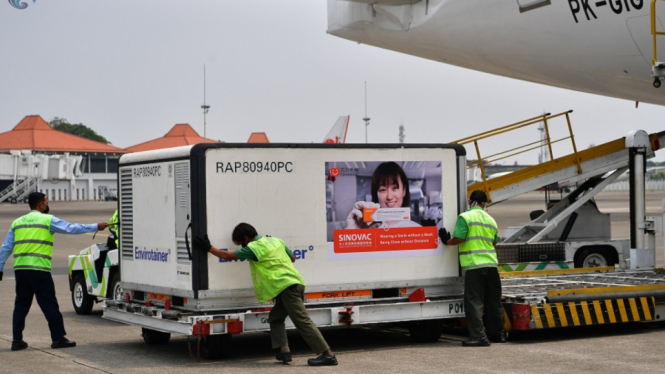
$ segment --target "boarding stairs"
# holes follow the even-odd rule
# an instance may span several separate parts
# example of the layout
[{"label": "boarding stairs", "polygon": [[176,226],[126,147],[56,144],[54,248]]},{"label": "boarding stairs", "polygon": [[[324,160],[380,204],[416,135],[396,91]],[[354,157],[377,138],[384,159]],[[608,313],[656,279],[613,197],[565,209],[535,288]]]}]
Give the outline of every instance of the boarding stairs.
[{"label": "boarding stairs", "polygon": [[8,201],[14,204],[27,198],[28,194],[37,190],[38,185],[42,178],[36,177],[29,177],[24,179],[15,181],[6,188],[0,192],[0,203]]},{"label": "boarding stairs", "polygon": [[[488,197],[488,206],[554,184],[571,186],[578,182],[582,182],[574,191],[527,224],[505,239],[503,243],[514,243],[526,233],[529,238],[526,244],[535,244],[547,238],[561,224],[567,224],[559,241],[564,241],[577,216],[576,210],[588,202],[605,187],[628,170],[631,158],[630,151],[636,138],[642,139],[639,144],[643,147],[647,158],[654,156],[655,151],[661,148],[661,144],[665,145],[665,131],[648,135],[644,131],[632,132],[625,137],[580,151],[577,150],[570,120],[570,111],[552,115],[548,113],[523,121],[458,140],[452,143],[463,145],[473,144],[478,159],[467,162],[467,169],[480,168],[482,181],[467,185],[467,194],[475,190],[484,190]],[[489,178],[485,173],[485,164],[534,150],[546,147],[552,156],[554,151],[551,145],[568,139],[572,144],[572,152],[539,164],[528,167],[494,178]],[[501,135],[510,136],[510,132],[537,124],[541,125],[544,135],[540,140],[487,156],[481,154],[479,141],[489,139],[495,144],[501,144],[501,140],[495,137]],[[569,133],[559,139],[551,139],[550,134],[550,126],[555,118],[565,119]]]},{"label": "boarding stairs", "polygon": [[[486,192],[490,205],[557,183],[565,182],[570,184],[606,174],[629,166],[630,157],[625,137],[580,151],[577,150],[570,120],[572,110],[554,115],[548,113],[506,126],[454,141],[453,144],[468,145],[473,144],[477,158],[467,163],[467,169],[480,168],[482,180],[467,186],[468,195],[475,190],[482,190]],[[481,154],[479,142],[484,139],[496,144],[501,142],[495,137],[520,129],[542,123],[546,135],[543,139],[487,156]],[[546,146],[551,156],[551,160],[512,172],[512,173],[494,178],[490,178],[484,173],[486,164],[517,155]],[[550,139],[550,127],[553,119],[565,118],[568,129],[568,135],[558,139]],[[661,144],[665,145],[665,132],[649,134],[649,143],[646,152],[648,158],[654,156],[654,152],[659,149]],[[554,158],[552,145],[569,139],[572,145],[572,153]]]}]

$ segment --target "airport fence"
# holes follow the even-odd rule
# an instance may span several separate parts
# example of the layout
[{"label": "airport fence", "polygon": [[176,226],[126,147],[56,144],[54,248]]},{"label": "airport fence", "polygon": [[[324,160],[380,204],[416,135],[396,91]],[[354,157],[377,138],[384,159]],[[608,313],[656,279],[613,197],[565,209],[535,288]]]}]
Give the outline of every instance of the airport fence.
[{"label": "airport fence", "polygon": [[[665,180],[647,180],[645,183],[645,189],[648,191],[658,191],[665,190]],[[629,191],[629,181],[621,181],[615,182],[610,184],[604,188],[604,191]]]}]

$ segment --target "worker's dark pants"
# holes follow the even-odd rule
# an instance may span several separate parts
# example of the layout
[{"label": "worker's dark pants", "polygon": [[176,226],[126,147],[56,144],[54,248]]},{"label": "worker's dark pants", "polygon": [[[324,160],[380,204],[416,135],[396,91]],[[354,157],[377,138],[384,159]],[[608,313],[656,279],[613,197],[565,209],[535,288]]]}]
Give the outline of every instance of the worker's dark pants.
[{"label": "worker's dark pants", "polygon": [[[469,335],[472,338],[477,338],[485,336],[486,334],[491,336],[500,334],[503,330],[503,310],[501,304],[501,281],[496,267],[489,267],[476,269],[466,271],[465,278],[465,288],[464,307],[467,320]],[[485,328],[484,321],[487,328]]]},{"label": "worker's dark pants", "polygon": [[15,306],[13,314],[13,340],[22,340],[25,321],[33,301],[33,296],[36,296],[37,302],[48,322],[52,341],[57,341],[63,338],[66,334],[62,315],[60,313],[55,291],[54,283],[50,272],[31,270],[15,270],[16,288],[16,293]]},{"label": "worker's dark pants", "polygon": [[270,311],[268,321],[270,325],[272,348],[278,348],[288,345],[285,323],[285,317],[289,317],[305,341],[316,354],[320,354],[328,350],[329,347],[317,327],[310,319],[304,304],[304,294],[305,286],[298,284],[294,284],[283,291],[274,299],[275,305]]}]

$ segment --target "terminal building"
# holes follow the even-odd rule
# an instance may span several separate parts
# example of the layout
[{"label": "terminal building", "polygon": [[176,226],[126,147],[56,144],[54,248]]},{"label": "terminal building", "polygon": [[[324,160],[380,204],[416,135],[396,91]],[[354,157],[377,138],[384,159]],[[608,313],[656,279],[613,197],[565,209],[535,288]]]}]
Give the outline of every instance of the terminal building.
[{"label": "terminal building", "polygon": [[119,157],[125,153],[189,145],[205,142],[217,142],[200,136],[189,124],[177,124],[163,137],[152,140],[124,149],[54,130],[40,115],[29,115],[22,119],[12,130],[0,134],[0,203],[6,201],[14,203],[25,200],[29,192],[38,191],[45,193],[50,201],[109,200],[117,198],[117,176]]},{"label": "terminal building", "polygon": [[[147,141],[124,149],[54,130],[40,115],[29,115],[24,118],[11,130],[0,134],[0,203],[8,201],[14,203],[25,200],[30,192],[37,191],[44,192],[51,201],[101,200],[117,199],[117,171],[120,157],[125,153],[145,151],[204,143],[219,143],[219,141],[203,138],[188,124],[176,124],[162,137]],[[344,143],[349,120],[349,116],[341,116],[335,124],[324,141],[326,143]],[[270,143],[266,132],[252,132],[247,143]]]},{"label": "terminal building", "polygon": [[106,199],[110,191],[117,188],[117,170],[119,157],[127,151],[120,148],[76,136],[55,130],[39,115],[29,115],[22,119],[11,131],[0,133],[0,192],[0,203],[4,194],[4,200],[14,202],[23,198],[31,191],[43,191],[51,201],[68,200],[93,200]]}]

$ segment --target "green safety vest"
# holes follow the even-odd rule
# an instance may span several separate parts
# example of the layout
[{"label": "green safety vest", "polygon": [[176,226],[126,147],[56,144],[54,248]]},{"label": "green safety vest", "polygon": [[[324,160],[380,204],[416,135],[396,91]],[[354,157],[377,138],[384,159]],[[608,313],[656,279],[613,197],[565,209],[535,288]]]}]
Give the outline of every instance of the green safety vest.
[{"label": "green safety vest", "polygon": [[498,231],[496,222],[491,216],[481,209],[472,209],[465,212],[460,215],[466,222],[468,226],[468,232],[464,242],[460,243],[459,250],[460,264],[463,270],[468,270],[486,267],[494,267],[498,266],[498,261],[494,244],[494,240]]},{"label": "green safety vest", "polygon": [[108,222],[108,224],[110,229],[115,229],[116,231],[116,238],[115,243],[117,248],[119,244],[119,227],[118,223],[119,223],[118,216],[118,212],[117,208],[112,217]]},{"label": "green safety vest", "polygon": [[14,233],[14,270],[34,270],[50,272],[53,247],[54,234],[50,232],[51,221],[54,216],[34,211],[31,212],[15,220],[11,226]]},{"label": "green safety vest", "polygon": [[285,289],[294,284],[305,284],[300,274],[293,265],[290,258],[286,254],[284,241],[276,238],[264,236],[257,240],[251,242],[247,245],[257,257],[258,261],[250,261],[250,267],[256,296],[259,302],[263,303],[276,297]]}]

